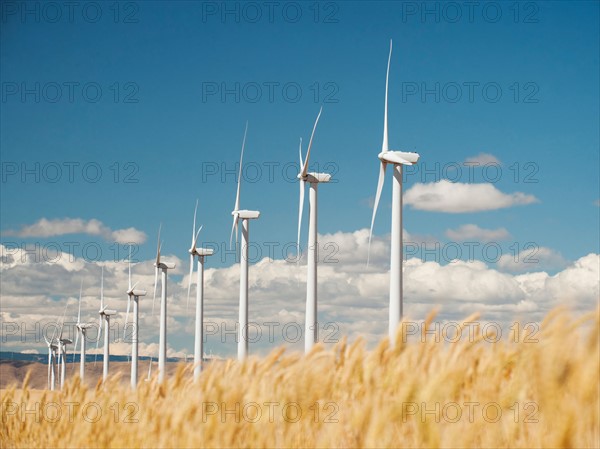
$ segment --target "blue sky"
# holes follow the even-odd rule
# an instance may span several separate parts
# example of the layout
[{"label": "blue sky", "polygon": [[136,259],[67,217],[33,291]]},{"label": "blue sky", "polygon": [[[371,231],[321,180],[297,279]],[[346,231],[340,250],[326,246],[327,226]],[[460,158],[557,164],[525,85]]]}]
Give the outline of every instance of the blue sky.
[{"label": "blue sky", "polygon": [[[199,220],[204,226],[200,239],[227,245],[235,193],[235,174],[245,122],[249,121],[245,161],[249,166],[241,191],[241,207],[261,210],[261,219],[252,223],[251,238],[265,248],[264,242],[295,243],[299,188],[294,180],[299,136],[307,141],[320,105],[324,107],[314,144],[310,167],[333,170],[335,183],[319,188],[319,233],[350,233],[369,227],[378,171],[376,156],[381,146],[384,86],[389,40],[394,42],[390,79],[390,147],[421,153],[419,170],[427,169],[429,174],[407,172],[405,192],[419,184],[431,184],[452,173],[446,164],[463,167],[453,180],[467,184],[487,182],[507,196],[519,192],[529,198],[525,203],[468,212],[425,210],[405,202],[404,227],[414,241],[453,241],[446,233],[469,223],[485,230],[505,229],[508,235],[498,240],[504,254],[530,243],[549,250],[554,263],[539,268],[553,275],[586,254],[599,252],[599,6],[597,2],[484,2],[469,15],[468,3],[406,2],[283,2],[274,9],[272,22],[266,4],[230,2],[226,7],[240,12],[223,16],[223,2],[120,2],[117,21],[109,3],[98,4],[102,15],[93,23],[97,10],[76,7],[71,21],[67,7],[59,3],[61,18],[51,24],[56,12],[37,2],[4,2],[2,8],[0,72],[2,80],[1,126],[2,172],[1,227],[3,245],[93,242],[101,247],[104,262],[126,257],[123,246],[115,258],[114,239],[82,233],[49,236],[22,233],[23,229],[42,220],[96,219],[112,230],[132,228],[147,235],[136,256],[141,262],[153,258],[157,228],[162,221],[165,252],[186,261],[194,202],[200,200]],[[382,238],[389,233],[391,182],[389,172],[374,233]],[[471,180],[464,162],[470,158],[492,164],[490,172],[475,169]],[[209,267],[225,268],[235,263],[231,257],[210,259]],[[21,180],[22,163],[41,176],[38,183],[33,173]],[[68,163],[75,163],[73,183],[68,181]],[[62,170],[57,182],[51,182],[57,164]],[[424,6],[440,13],[422,15]],[[223,87],[240,93],[220,95]],[[35,91],[40,91],[23,96],[23,87]],[[55,101],[57,84],[63,95]],[[69,101],[69,85],[73,86],[73,100]],[[254,20],[258,6],[262,17]],[[102,92],[94,102],[98,85]],[[8,271],[3,282],[12,281]]]}]

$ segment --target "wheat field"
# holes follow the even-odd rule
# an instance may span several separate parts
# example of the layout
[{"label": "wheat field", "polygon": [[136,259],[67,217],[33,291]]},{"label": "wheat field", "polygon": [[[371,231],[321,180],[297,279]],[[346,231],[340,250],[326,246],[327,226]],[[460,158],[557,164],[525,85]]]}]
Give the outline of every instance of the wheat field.
[{"label": "wheat field", "polygon": [[[535,338],[505,338],[492,344],[477,330],[475,337],[451,343],[440,338],[407,339],[407,327],[401,326],[393,349],[385,339],[369,351],[361,339],[350,344],[343,340],[330,351],[318,345],[310,355],[286,354],[281,348],[262,358],[250,358],[243,364],[233,360],[207,366],[198,383],[192,383],[190,367],[182,366],[164,385],[143,381],[134,393],[117,378],[89,389],[73,378],[60,393],[28,389],[27,380],[2,392],[1,448],[72,448],[95,447],[127,448],[264,447],[272,448],[303,447],[425,447],[494,447],[599,447],[599,311],[576,318],[561,309],[548,313]],[[434,321],[433,313],[426,319],[426,325]]]}]

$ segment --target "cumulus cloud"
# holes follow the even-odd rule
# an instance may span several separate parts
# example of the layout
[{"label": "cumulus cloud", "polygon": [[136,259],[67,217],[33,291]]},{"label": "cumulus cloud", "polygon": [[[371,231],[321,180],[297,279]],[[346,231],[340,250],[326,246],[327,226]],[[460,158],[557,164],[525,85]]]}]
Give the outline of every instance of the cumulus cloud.
[{"label": "cumulus cloud", "polygon": [[[495,266],[479,261],[453,261],[445,264],[412,258],[404,264],[404,312],[409,319],[421,320],[435,307],[441,306],[439,320],[458,320],[479,311],[485,319],[508,324],[517,314],[528,321],[539,321],[550,308],[562,303],[581,311],[593,309],[598,304],[599,254],[590,254],[564,267],[552,276],[537,265],[526,272],[509,270],[508,262]],[[82,317],[85,322],[98,323],[101,266],[105,274],[104,290],[106,303],[119,312],[110,322],[115,327],[112,354],[128,354],[131,345],[121,340],[127,304],[127,263],[111,261],[84,263],[78,259],[71,264],[23,262],[17,253],[13,253],[13,261],[2,265],[2,323],[14,322],[27,329],[53,329],[49,326],[67,309],[68,332],[73,332],[80,284],[83,278]],[[319,242],[332,244],[335,251],[322,251],[319,258],[318,313],[320,339],[334,342],[346,334],[351,340],[361,336],[372,345],[387,334],[389,291],[389,236],[375,236],[370,267],[366,267],[368,228],[353,232],[318,235]],[[264,353],[283,343],[290,351],[302,351],[306,292],[306,261],[302,258],[299,265],[282,260],[263,259],[251,261],[249,276],[249,321],[255,324],[253,335],[261,334],[250,346],[250,353]],[[239,265],[211,269],[209,259],[205,273],[204,310],[206,335],[205,352],[231,357],[236,353],[235,333],[239,300]],[[178,271],[169,272],[168,321],[169,355],[192,354],[194,335],[195,282],[194,275],[190,306],[186,307],[188,276],[185,267]],[[140,299],[140,341],[143,355],[157,355],[159,319],[159,297],[152,314],[154,271],[151,259],[133,265],[133,280],[149,293]],[[12,332],[8,337],[7,348],[45,350],[44,339],[20,341],[20,332]],[[90,330],[90,351],[95,351],[96,330]],[[184,265],[175,255],[164,255],[165,259]],[[3,325],[3,337],[9,330]]]},{"label": "cumulus cloud", "polygon": [[530,204],[538,201],[535,196],[519,192],[507,194],[502,192],[490,183],[477,183],[473,184],[461,183],[453,183],[445,180],[433,183],[417,183],[407,190],[404,196],[404,203],[410,205],[416,209],[430,211],[452,213],[477,212],[505,208],[513,206]]},{"label": "cumulus cloud", "polygon": [[523,249],[517,254],[503,254],[498,261],[497,265],[500,269],[513,272],[528,272],[542,270],[555,270],[564,268],[568,263],[560,253],[550,248],[537,246],[532,244],[531,247]]},{"label": "cumulus cloud", "polygon": [[510,236],[509,232],[504,228],[492,229],[485,229],[473,224],[465,224],[454,230],[449,228],[445,233],[447,237],[455,241],[470,241],[472,240],[488,242],[508,239]]},{"label": "cumulus cloud", "polygon": [[501,164],[500,160],[493,155],[488,153],[484,153],[482,152],[475,156],[470,157],[466,158],[465,163],[485,165],[488,164],[495,164],[499,165]]},{"label": "cumulus cloud", "polygon": [[28,238],[40,237],[43,238],[73,234],[84,234],[101,237],[107,241],[120,243],[124,244],[129,243],[135,243],[140,244],[146,242],[146,234],[132,227],[124,229],[112,230],[100,221],[96,219],[85,220],[78,218],[49,219],[43,218],[30,225],[24,226],[19,230],[7,230],[4,235]]}]

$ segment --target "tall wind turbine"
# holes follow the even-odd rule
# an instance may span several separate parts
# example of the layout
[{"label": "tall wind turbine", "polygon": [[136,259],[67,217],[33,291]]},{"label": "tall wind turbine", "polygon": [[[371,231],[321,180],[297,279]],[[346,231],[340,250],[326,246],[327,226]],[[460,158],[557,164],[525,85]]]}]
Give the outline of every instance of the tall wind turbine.
[{"label": "tall wind turbine", "polygon": [[[238,221],[242,219],[242,245],[240,251],[240,284],[239,307],[238,349],[238,360],[242,361],[246,359],[248,351],[248,331],[247,327],[248,323],[248,254],[249,232],[249,220],[254,219],[258,219],[260,215],[260,211],[244,210],[239,210],[240,200],[240,189],[242,173],[243,156],[248,126],[248,123],[246,123],[240,159],[240,163],[235,206],[232,212],[233,218],[233,223],[230,240],[230,247],[234,231],[235,230],[237,243],[238,231]],[[246,332],[246,336],[244,338],[244,332]]]},{"label": "tall wind turbine", "polygon": [[137,386],[138,372],[138,356],[139,334],[138,326],[139,324],[139,298],[146,295],[146,291],[135,289],[138,283],[132,285],[131,274],[131,250],[130,248],[129,263],[128,269],[129,273],[128,279],[129,279],[127,292],[128,298],[127,311],[124,332],[127,327],[129,312],[131,303],[133,300],[133,319],[132,342],[131,380],[131,386],[134,390]]},{"label": "tall wind turbine", "polygon": [[103,360],[103,382],[107,380],[109,367],[110,346],[110,316],[116,314],[116,310],[108,309],[108,305],[104,305],[103,286],[103,268],[102,266],[101,285],[101,303],[99,311],[100,318],[99,323],[99,330],[97,342],[97,349],[101,334],[102,325],[104,324],[104,337]]},{"label": "tall wind turbine", "polygon": [[91,324],[87,323],[81,323],[81,304],[82,292],[83,280],[82,280],[80,289],[79,302],[78,313],[76,325],[77,333],[76,339],[74,347],[74,353],[76,350],[78,341],[81,335],[80,360],[80,371],[79,375],[82,382],[83,382],[85,375],[86,344],[86,333]]},{"label": "tall wind turbine", "polygon": [[305,160],[302,162],[302,140],[300,140],[300,172],[298,176],[300,188],[300,199],[299,203],[297,253],[300,258],[300,239],[302,218],[304,199],[304,191],[306,183],[310,183],[309,204],[309,231],[307,265],[307,282],[305,328],[305,353],[309,352],[318,340],[317,307],[317,260],[318,256],[317,245],[317,188],[319,183],[326,183],[330,181],[332,175],[325,173],[308,173],[309,160],[314,134],[323,108],[321,108],[315,122],[312,132]]},{"label": "tall wind turbine", "polygon": [[395,344],[396,331],[403,314],[402,287],[402,193],[402,165],[415,165],[421,155],[414,152],[390,151],[388,144],[388,89],[389,73],[392,51],[392,42],[390,39],[390,49],[387,68],[386,79],[383,138],[382,149],[378,156],[380,163],[380,169],[376,195],[373,212],[369,237],[369,254],[375,218],[385,178],[386,164],[392,164],[394,178],[393,183],[392,206],[391,235],[390,282],[389,317],[389,335],[391,346]]},{"label": "tall wind turbine", "polygon": [[197,200],[194,215],[191,246],[188,251],[190,254],[190,264],[187,303],[189,306],[189,299],[192,280],[194,256],[198,256],[197,271],[196,305],[195,324],[194,359],[194,380],[196,381],[199,377],[202,369],[203,355],[203,319],[204,287],[204,267],[205,257],[213,254],[213,249],[203,248],[196,247],[198,237],[202,226],[196,231],[196,217],[198,205]]},{"label": "tall wind turbine", "polygon": [[163,262],[160,259],[161,242],[160,239],[161,226],[159,226],[157,250],[157,254],[155,264],[156,269],[155,272],[153,307],[154,310],[154,301],[156,297],[156,293],[159,268],[161,271],[161,285],[162,289],[161,300],[160,319],[159,342],[158,378],[158,382],[162,383],[164,379],[165,373],[167,338],[167,270],[175,268],[175,263]]}]

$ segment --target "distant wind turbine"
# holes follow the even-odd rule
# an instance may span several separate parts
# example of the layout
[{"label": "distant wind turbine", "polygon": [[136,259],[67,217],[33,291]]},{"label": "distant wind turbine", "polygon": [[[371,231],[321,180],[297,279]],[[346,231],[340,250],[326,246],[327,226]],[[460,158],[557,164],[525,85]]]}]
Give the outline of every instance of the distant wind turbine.
[{"label": "distant wind turbine", "polygon": [[240,188],[242,175],[243,157],[246,138],[248,127],[248,123],[246,123],[240,159],[240,163],[236,199],[234,209],[232,212],[233,218],[233,223],[230,240],[230,247],[234,231],[236,235],[236,243],[238,235],[238,221],[242,219],[242,239],[240,253],[240,284],[239,307],[238,349],[238,360],[242,361],[247,358],[248,350],[248,268],[249,219],[258,219],[260,215],[260,211],[244,210],[240,210]]},{"label": "distant wind turbine", "polygon": [[156,297],[156,293],[158,278],[158,271],[161,270],[161,285],[162,289],[161,298],[159,340],[158,374],[158,379],[159,383],[163,382],[165,374],[167,339],[167,269],[175,269],[175,263],[163,262],[160,259],[161,243],[160,238],[161,226],[159,226],[157,249],[157,254],[155,264],[155,279],[154,288],[153,309],[154,311],[154,301]]},{"label": "distant wind turbine", "polygon": [[314,134],[323,108],[321,108],[315,122],[312,132],[305,160],[302,160],[302,139],[300,139],[300,172],[297,176],[299,180],[300,190],[297,249],[298,259],[300,258],[300,243],[301,227],[304,199],[304,191],[306,183],[310,183],[309,206],[309,233],[307,263],[307,281],[306,304],[305,327],[305,353],[309,352],[318,340],[317,307],[317,263],[318,253],[317,248],[318,244],[317,239],[317,188],[319,183],[326,183],[330,181],[332,175],[325,173],[308,173],[309,160]]},{"label": "distant wind turbine", "polygon": [[128,265],[128,288],[127,293],[128,297],[127,310],[124,331],[124,333],[127,328],[129,314],[131,302],[133,301],[133,327],[131,336],[132,340],[131,380],[131,385],[132,389],[136,389],[138,376],[138,361],[139,339],[139,298],[146,295],[146,290],[139,290],[135,288],[138,283],[132,285],[131,272],[131,247],[130,250]]},{"label": "distant wind turbine", "polygon": [[104,305],[103,284],[103,268],[102,266],[101,283],[101,302],[99,312],[100,317],[99,322],[99,330],[96,349],[98,349],[98,345],[102,331],[102,326],[104,323],[104,337],[103,360],[103,382],[107,380],[109,368],[110,346],[110,316],[116,314],[116,310],[108,309],[108,305]]},{"label": "distant wind turbine", "polygon": [[[80,378],[83,383],[85,375],[86,344],[86,333],[91,324],[87,323],[81,323],[81,305],[82,293],[83,281],[82,279],[80,290],[78,312],[77,320],[76,325],[77,332],[76,339],[74,347],[74,354],[78,346],[77,344],[81,334],[80,362]],[[74,356],[73,361],[74,363]]]},{"label": "distant wind turbine", "polygon": [[48,347],[48,390],[54,391],[55,387],[55,363],[57,347],[53,342],[53,339],[48,339],[45,334],[44,337],[45,341]]},{"label": "distant wind turbine", "polygon": [[416,152],[390,151],[388,143],[388,89],[389,73],[392,51],[392,42],[390,39],[390,49],[387,68],[386,79],[383,141],[381,151],[378,155],[380,162],[380,170],[369,236],[369,256],[374,222],[385,178],[385,172],[387,164],[392,164],[394,177],[393,186],[391,232],[390,292],[389,307],[389,336],[391,346],[395,344],[396,331],[403,314],[402,285],[402,205],[402,165],[415,165],[420,157]]},{"label": "distant wind turbine", "polygon": [[195,327],[194,356],[194,380],[198,379],[202,370],[203,354],[203,325],[204,281],[204,258],[213,254],[213,249],[201,248],[196,247],[197,242],[202,226],[196,231],[196,216],[198,205],[197,200],[194,215],[191,246],[188,251],[190,254],[190,264],[187,303],[189,307],[189,299],[192,280],[194,256],[198,256],[197,273],[196,302]]}]

